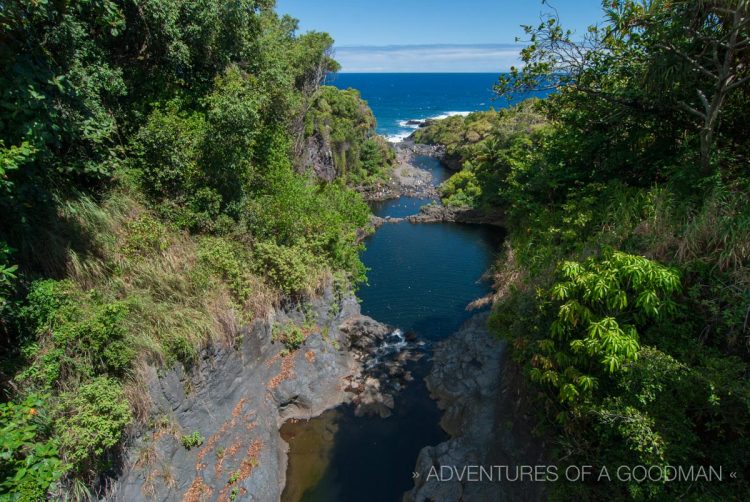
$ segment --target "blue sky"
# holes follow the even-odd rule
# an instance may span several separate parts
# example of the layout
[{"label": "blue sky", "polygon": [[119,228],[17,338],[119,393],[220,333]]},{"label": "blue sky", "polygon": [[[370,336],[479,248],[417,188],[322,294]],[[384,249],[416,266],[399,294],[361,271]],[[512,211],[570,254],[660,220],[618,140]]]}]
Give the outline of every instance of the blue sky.
[{"label": "blue sky", "polygon": [[[277,0],[277,12],[291,15],[300,20],[300,31],[316,30],[329,32],[336,41],[336,58],[346,72],[427,72],[431,71],[488,72],[506,71],[511,65],[518,63],[516,37],[524,37],[520,24],[537,24],[541,12],[548,12],[549,8],[539,0]],[[550,0],[551,4],[558,12],[563,25],[582,33],[588,26],[601,20],[601,0]]]}]

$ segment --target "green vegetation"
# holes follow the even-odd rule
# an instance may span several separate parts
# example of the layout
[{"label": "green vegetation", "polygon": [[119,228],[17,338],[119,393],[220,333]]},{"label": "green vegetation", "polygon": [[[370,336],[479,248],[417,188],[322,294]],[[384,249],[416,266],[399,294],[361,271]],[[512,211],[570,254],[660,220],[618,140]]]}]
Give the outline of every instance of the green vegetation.
[{"label": "green vegetation", "polygon": [[201,446],[205,440],[205,439],[197,430],[192,433],[187,435],[183,435],[180,440],[183,446],[187,449],[196,448]]},{"label": "green vegetation", "polygon": [[[6,111],[0,123],[0,323],[1,448],[0,497],[4,500],[78,499],[101,494],[100,473],[112,468],[128,426],[150,422],[150,404],[142,389],[145,366],[192,365],[203,346],[214,341],[236,346],[241,326],[269,311],[282,296],[297,302],[335,275],[352,285],[363,278],[364,269],[358,257],[357,231],[367,223],[369,211],[359,195],[347,187],[382,176],[393,154],[374,135],[372,114],[354,91],[337,91],[320,85],[325,74],[339,67],[330,57],[332,38],[322,33],[297,34],[297,21],[274,14],[272,0],[118,2],[106,0],[99,2],[9,2],[0,9],[1,50],[0,107]],[[324,137],[334,152],[338,177],[324,182],[306,173],[299,146],[316,133]],[[195,434],[183,437],[193,447],[201,446],[202,438]]]},{"label": "green vegetation", "polygon": [[352,185],[368,185],[385,179],[395,161],[395,153],[384,138],[373,133],[375,126],[375,119],[366,102],[361,99],[358,91],[353,89],[341,90],[331,86],[323,86],[317,94],[311,108],[306,116],[305,127],[305,134],[308,138],[317,139],[326,149],[330,149],[337,176]]},{"label": "green vegetation", "polygon": [[283,344],[285,348],[285,353],[290,353],[295,351],[301,347],[305,340],[306,336],[302,328],[294,324],[290,323],[283,326],[277,325],[273,325],[272,335],[272,339]]},{"label": "green vegetation", "polygon": [[538,432],[548,437],[549,456],[564,469],[568,465],[618,466],[623,465],[722,466],[724,472],[736,471],[742,479],[711,483],[654,482],[558,483],[548,486],[552,500],[747,500],[750,494],[747,478],[750,422],[750,355],[748,315],[750,299],[750,179],[746,166],[750,145],[745,117],[750,113],[749,67],[750,13],[747,2],[606,1],[606,23],[575,42],[554,16],[528,28],[529,44],[523,52],[525,67],[500,78],[497,91],[503,94],[547,87],[557,91],[544,99],[528,101],[510,109],[449,118],[419,131],[419,140],[445,144],[449,158],[463,168],[441,187],[446,204],[503,209],[509,229],[508,244],[497,268],[497,295],[489,326],[508,342],[510,353],[528,376],[528,394],[538,412]]},{"label": "green vegetation", "polygon": [[531,146],[530,140],[547,122],[538,100],[530,99],[511,109],[472,113],[465,117],[454,116],[433,123],[415,132],[415,141],[430,144],[439,144],[445,147],[446,161],[462,169],[440,186],[440,191],[444,204],[454,206],[485,207],[500,205],[499,190],[511,168],[524,160],[524,156]]},{"label": "green vegetation", "polygon": [[51,483],[55,482],[61,475],[59,452],[55,442],[46,438],[51,425],[47,416],[39,413],[44,401],[41,396],[30,394],[20,403],[0,403],[0,418],[2,425],[0,432],[0,457],[2,461],[0,468],[3,492],[9,494],[18,494],[21,500],[36,500],[44,498]]}]

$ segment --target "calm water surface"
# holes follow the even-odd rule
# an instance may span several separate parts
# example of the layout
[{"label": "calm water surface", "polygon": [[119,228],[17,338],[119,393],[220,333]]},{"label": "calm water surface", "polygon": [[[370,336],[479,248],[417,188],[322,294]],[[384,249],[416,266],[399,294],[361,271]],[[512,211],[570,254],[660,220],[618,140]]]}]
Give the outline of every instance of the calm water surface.
[{"label": "calm water surface", "polygon": [[[355,417],[351,407],[341,406],[309,421],[284,425],[282,435],[290,444],[287,484],[282,500],[286,502],[333,502],[368,501],[377,502],[400,501],[402,496],[412,485],[411,475],[418,453],[424,446],[436,444],[448,438],[439,427],[440,412],[429,397],[423,379],[429,368],[429,352],[432,344],[456,331],[473,313],[465,311],[465,305],[489,292],[489,285],[480,279],[490,265],[502,237],[499,229],[476,225],[444,224],[414,224],[403,222],[383,225],[367,241],[362,260],[369,269],[368,284],[358,291],[362,313],[407,332],[412,330],[423,344],[427,356],[409,366],[415,379],[397,394],[393,415],[384,419],[377,417]],[[429,199],[402,198],[375,205],[372,210],[379,216],[401,217],[416,213]],[[417,160],[421,166],[432,171],[435,183],[441,183],[449,173],[434,159],[425,157]]]}]

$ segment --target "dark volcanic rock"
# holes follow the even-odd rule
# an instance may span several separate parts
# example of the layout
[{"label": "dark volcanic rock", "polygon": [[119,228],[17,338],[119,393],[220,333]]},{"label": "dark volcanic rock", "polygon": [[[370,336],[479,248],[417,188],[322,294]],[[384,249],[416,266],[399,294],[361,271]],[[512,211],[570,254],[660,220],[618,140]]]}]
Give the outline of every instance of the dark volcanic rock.
[{"label": "dark volcanic rock", "polygon": [[319,135],[315,135],[305,139],[305,145],[301,162],[303,172],[309,169],[314,173],[317,178],[326,181],[332,181],[336,178],[337,174],[330,145]]},{"label": "dark volcanic rock", "polygon": [[416,215],[409,216],[405,219],[413,223],[428,223],[451,222],[479,224],[486,224],[498,226],[504,226],[504,216],[502,212],[498,210],[491,210],[487,211],[478,209],[455,207],[449,207],[437,204],[429,204],[421,207],[420,212]]},{"label": "dark volcanic rock", "polygon": [[[109,500],[124,501],[146,500],[169,501],[229,500],[231,494],[243,501],[277,501],[285,485],[287,444],[279,436],[279,426],[289,418],[310,418],[335,405],[357,399],[359,395],[346,390],[352,381],[366,380],[361,360],[391,332],[389,328],[359,313],[359,306],[352,294],[339,301],[331,287],[304,312],[298,309],[276,312],[270,318],[256,321],[247,329],[236,347],[214,345],[205,350],[193,368],[188,371],[179,366],[160,374],[151,368],[147,392],[152,402],[152,426],[129,441],[121,476],[114,484]],[[272,340],[272,325],[293,322],[302,325],[311,315],[318,320],[299,349],[288,355],[281,344]],[[180,437],[197,431],[205,440],[200,447],[188,449],[181,444]]]},{"label": "dark volcanic rock", "polygon": [[513,376],[506,367],[503,343],[490,335],[486,328],[487,313],[474,316],[454,335],[436,348],[431,372],[425,380],[433,398],[437,400],[438,406],[445,411],[440,423],[442,428],[452,436],[448,441],[423,448],[417,460],[415,470],[419,475],[415,480],[415,487],[403,497],[406,502],[439,501],[443,502],[526,501],[542,500],[541,484],[459,480],[440,481],[429,475],[433,467],[439,474],[441,466],[455,467],[460,470],[465,466],[510,466],[543,464],[541,447],[531,435],[527,419],[517,405]]}]

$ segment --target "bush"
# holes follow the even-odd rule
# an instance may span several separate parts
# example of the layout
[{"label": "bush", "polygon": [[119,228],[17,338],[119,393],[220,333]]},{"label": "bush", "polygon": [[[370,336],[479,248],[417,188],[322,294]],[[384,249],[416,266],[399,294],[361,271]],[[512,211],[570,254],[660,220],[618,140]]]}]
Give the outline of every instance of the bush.
[{"label": "bush", "polygon": [[254,248],[254,256],[259,272],[265,276],[277,287],[287,294],[293,294],[302,292],[315,286],[321,270],[316,264],[316,258],[307,250],[300,246],[287,247],[278,245],[269,241],[257,243]]},{"label": "bush", "polygon": [[95,289],[85,294],[70,281],[43,280],[32,284],[27,305],[21,310],[21,317],[33,331],[35,336],[49,333],[52,344],[42,349],[33,342],[25,347],[26,355],[34,358],[34,363],[23,372],[22,379],[32,380],[46,388],[58,382],[63,375],[69,378],[73,375],[83,378],[99,375],[123,376],[129,370],[136,353],[128,339],[127,317],[131,309],[127,302],[117,301],[108,302],[101,298]]},{"label": "bush", "polygon": [[216,275],[227,283],[235,298],[241,304],[248,300],[252,292],[250,276],[251,260],[251,254],[240,244],[223,238],[211,237],[205,237],[199,240],[198,253],[198,261],[201,269]]},{"label": "bush", "polygon": [[[305,257],[305,262],[317,263],[321,269],[326,267],[344,270],[354,282],[363,279],[364,269],[358,255],[360,248],[356,243],[359,230],[367,225],[370,211],[360,195],[333,183],[319,186],[294,175],[290,168],[279,171],[274,183],[273,193],[248,203],[246,214],[248,227],[256,238],[289,248],[297,249],[296,253]],[[310,260],[309,254],[314,255],[314,260]],[[278,283],[278,277],[271,282]]]},{"label": "bush", "polygon": [[476,176],[472,170],[465,169],[452,176],[440,186],[440,193],[443,203],[448,206],[469,207],[475,207],[479,202],[482,192],[482,188],[476,180]]},{"label": "bush", "polygon": [[623,371],[639,357],[638,327],[674,314],[677,307],[671,297],[680,290],[680,280],[677,272],[644,258],[610,250],[602,259],[589,259],[585,263],[565,262],[560,266],[560,277],[547,294],[553,305],[554,317],[549,329],[549,336],[536,340],[530,373],[532,381],[558,389],[560,403],[571,403],[587,399],[600,384],[600,380],[619,371]]},{"label": "bush", "polygon": [[118,381],[107,377],[97,377],[73,391],[61,393],[55,413],[54,431],[60,442],[60,451],[66,466],[80,472],[91,471],[95,472],[100,468],[104,454],[119,444],[126,428],[132,420],[129,404]]},{"label": "bush", "polygon": [[166,198],[183,200],[199,185],[202,177],[198,163],[200,152],[203,144],[206,126],[203,114],[196,112],[185,112],[178,101],[171,101],[166,106],[158,107],[151,113],[146,122],[134,137],[132,145],[134,156],[134,166],[140,173],[140,183],[145,192],[160,201]]},{"label": "bush", "polygon": [[167,231],[164,225],[158,220],[152,216],[146,213],[134,219],[127,221],[124,226],[125,238],[121,249],[127,258],[134,258],[146,256],[150,254],[163,252],[166,248],[168,244],[166,237]]},{"label": "bush", "polygon": [[51,484],[59,479],[63,472],[63,466],[59,456],[56,439],[50,439],[50,426],[45,408],[47,400],[40,395],[32,394],[18,404],[11,402],[0,404],[0,490],[6,494],[12,494],[15,500],[32,502],[46,499],[47,492]]},{"label": "bush", "polygon": [[306,339],[306,335],[300,327],[294,324],[290,323],[283,326],[278,325],[274,325],[272,331],[272,337],[273,341],[277,341],[283,344],[286,352],[293,352],[300,348]]}]

